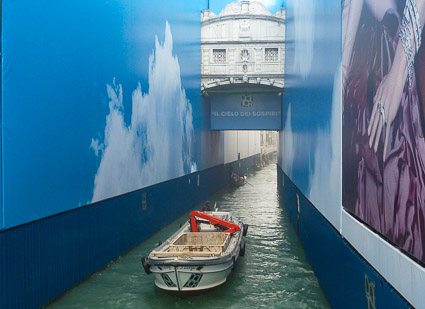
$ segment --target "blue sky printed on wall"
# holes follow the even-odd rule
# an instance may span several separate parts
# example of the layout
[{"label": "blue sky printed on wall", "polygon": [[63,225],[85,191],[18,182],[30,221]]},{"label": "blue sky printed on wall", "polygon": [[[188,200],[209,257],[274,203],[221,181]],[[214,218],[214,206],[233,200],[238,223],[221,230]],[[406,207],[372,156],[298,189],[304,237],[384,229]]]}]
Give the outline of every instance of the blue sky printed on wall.
[{"label": "blue sky printed on wall", "polygon": [[[272,14],[274,14],[281,9],[282,6],[285,6],[285,0],[257,0],[258,2],[262,2]],[[209,0],[209,4],[211,11],[218,15],[221,11],[228,3],[235,2],[241,2],[239,1],[219,0]]]},{"label": "blue sky printed on wall", "polygon": [[286,31],[285,88],[283,102],[283,129],[281,133],[280,164],[285,172],[303,193],[335,226],[339,225],[341,206],[340,177],[341,171],[341,74],[340,70],[341,54],[341,3],[322,0],[313,2],[308,0],[287,0],[286,5]]},{"label": "blue sky printed on wall", "polygon": [[91,146],[95,153],[101,160],[95,178],[95,184],[92,201],[94,202],[138,189],[150,185],[196,171],[197,167],[191,151],[194,135],[192,105],[187,98],[181,82],[180,67],[177,57],[173,55],[173,38],[169,24],[166,21],[164,42],[160,42],[156,38],[154,50],[149,58],[149,68],[148,89],[144,91],[139,83],[137,88],[132,91],[132,107],[130,124],[124,121],[124,111],[122,85],[117,85],[115,81],[107,86],[109,101],[109,113],[106,118],[106,124],[103,140],[92,139]]},{"label": "blue sky printed on wall", "polygon": [[[66,1],[41,0],[36,2],[27,0],[20,1],[4,0],[3,4],[3,168],[3,229],[14,226],[135,189],[139,186],[188,173],[197,167],[197,147],[191,145],[207,127],[203,117],[192,117],[204,113],[200,95],[200,10],[205,6],[203,1],[167,1],[161,5],[146,1],[84,1],[80,0]],[[178,151],[177,157],[160,158],[167,161],[168,170],[162,172],[161,177],[153,179],[149,172],[143,182],[126,186],[120,182],[115,191],[106,194],[113,184],[105,184],[97,195],[95,187],[102,179],[111,175],[121,181],[127,173],[114,171],[108,164],[120,162],[112,155],[113,136],[111,132],[127,132],[119,137],[133,138],[134,143],[150,145],[142,153],[143,162],[148,162],[153,150],[161,146],[151,142],[157,140],[154,134],[148,138],[146,128],[153,125],[144,118],[138,119],[138,109],[175,120],[169,131],[178,132],[182,143],[177,139],[174,145],[168,146]],[[180,95],[178,100],[166,104],[170,93],[164,95],[162,103],[153,108],[155,86],[168,78],[174,87],[171,96]],[[158,71],[164,56],[173,66],[172,77]],[[152,76],[160,80],[149,80]]]}]

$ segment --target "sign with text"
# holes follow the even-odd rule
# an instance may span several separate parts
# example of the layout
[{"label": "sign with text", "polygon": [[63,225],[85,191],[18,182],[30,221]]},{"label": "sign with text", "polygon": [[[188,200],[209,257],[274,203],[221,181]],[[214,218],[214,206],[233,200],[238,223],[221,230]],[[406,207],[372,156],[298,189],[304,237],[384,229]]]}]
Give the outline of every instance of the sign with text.
[{"label": "sign with text", "polygon": [[213,95],[211,98],[211,130],[281,130],[282,124],[282,97],[276,94],[233,94],[231,95]]}]

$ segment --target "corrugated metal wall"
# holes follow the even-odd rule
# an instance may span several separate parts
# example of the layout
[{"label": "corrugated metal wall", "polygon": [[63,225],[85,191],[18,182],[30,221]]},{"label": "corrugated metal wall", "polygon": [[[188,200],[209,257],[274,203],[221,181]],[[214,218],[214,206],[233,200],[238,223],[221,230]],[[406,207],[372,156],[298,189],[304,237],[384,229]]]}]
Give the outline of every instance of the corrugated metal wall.
[{"label": "corrugated metal wall", "polygon": [[[70,211],[5,231],[0,232],[0,308],[36,308],[46,304],[97,270],[105,266],[112,260],[129,250],[186,211],[227,184],[226,169],[223,164],[213,168],[172,180],[95,204]],[[142,193],[146,193],[147,206],[145,211],[142,210]],[[198,187],[198,175],[201,175]]]}]

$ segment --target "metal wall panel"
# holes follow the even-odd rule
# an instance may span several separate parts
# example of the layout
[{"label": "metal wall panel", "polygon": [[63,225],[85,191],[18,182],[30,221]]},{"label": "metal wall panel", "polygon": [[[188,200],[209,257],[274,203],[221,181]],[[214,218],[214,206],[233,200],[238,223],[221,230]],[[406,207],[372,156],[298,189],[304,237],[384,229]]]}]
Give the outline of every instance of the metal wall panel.
[{"label": "metal wall panel", "polygon": [[[40,290],[42,287],[40,284],[41,269],[40,265],[43,259],[42,258],[41,250],[40,246],[41,242],[40,227],[40,222],[36,222],[36,223],[28,225],[23,228],[25,232],[25,239],[27,240],[24,247],[25,269],[25,285],[26,293],[22,296],[25,296],[25,307],[29,307],[33,304],[41,303],[41,295]],[[17,238],[16,241],[20,241]]]},{"label": "metal wall panel", "polygon": [[79,268],[80,272],[79,276],[81,281],[82,280],[90,275],[94,271],[92,267],[90,262],[91,258],[90,249],[90,207],[85,207],[78,210],[78,214],[79,220],[78,218],[79,227],[78,225],[79,247],[79,262],[80,266]]},{"label": "metal wall panel", "polygon": [[3,288],[5,289],[4,293],[5,301],[4,308],[25,307],[25,299],[24,295],[29,293],[25,293],[25,285],[22,284],[25,278],[25,263],[24,248],[27,241],[25,233],[23,229],[16,229],[3,236],[2,261],[4,263],[2,269]]},{"label": "metal wall panel", "polygon": [[[195,206],[227,184],[227,171],[224,165],[218,166],[169,181],[85,207],[80,208],[15,228],[0,232],[0,308],[35,308],[45,305],[82,280],[132,248],[175,219],[184,212]],[[242,159],[241,167],[254,163],[254,158]],[[147,197],[146,211],[142,206],[142,197],[145,192]]]},{"label": "metal wall panel", "polygon": [[40,266],[41,272],[40,285],[42,288],[42,303],[44,304],[48,302],[65,291],[71,286],[75,285],[80,280],[79,271],[79,251],[78,214],[75,210],[61,215],[48,218],[39,222],[40,226],[40,251],[42,255]]},{"label": "metal wall panel", "polygon": [[7,233],[0,233],[0,266],[1,276],[0,283],[1,299],[0,308],[26,308],[30,307],[35,303],[40,303],[41,297],[39,280],[40,276],[40,264],[41,258],[39,245],[40,243],[39,223],[35,223],[20,228],[11,230]]}]

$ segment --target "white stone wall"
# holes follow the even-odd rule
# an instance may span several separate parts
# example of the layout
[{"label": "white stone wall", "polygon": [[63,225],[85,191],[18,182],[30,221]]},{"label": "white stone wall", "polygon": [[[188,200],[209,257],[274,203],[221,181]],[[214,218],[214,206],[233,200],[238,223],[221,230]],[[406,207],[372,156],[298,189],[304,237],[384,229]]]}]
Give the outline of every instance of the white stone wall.
[{"label": "white stone wall", "polygon": [[224,131],[224,164],[229,163],[238,160],[238,152],[240,155],[240,160],[260,153],[260,131],[231,131]]},{"label": "white stone wall", "polygon": [[[285,58],[284,41],[285,34],[284,19],[285,13],[284,9],[273,15],[259,2],[242,1],[241,3],[235,2],[228,4],[218,16],[208,10],[203,11],[202,15],[201,38],[202,57],[201,61],[202,65],[202,89],[228,84],[247,83],[270,85],[283,88],[284,62]],[[225,50],[225,61],[217,62],[214,56],[214,50]],[[277,49],[277,58],[266,57],[266,49]]]}]

